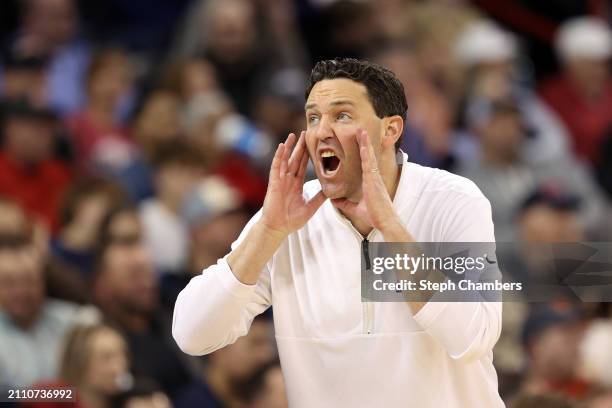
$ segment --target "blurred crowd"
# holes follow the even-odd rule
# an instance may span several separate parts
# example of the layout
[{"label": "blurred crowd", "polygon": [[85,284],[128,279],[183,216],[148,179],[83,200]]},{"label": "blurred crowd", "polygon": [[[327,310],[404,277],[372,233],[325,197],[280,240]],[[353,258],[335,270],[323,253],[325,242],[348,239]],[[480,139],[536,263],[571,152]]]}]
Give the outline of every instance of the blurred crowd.
[{"label": "blurred crowd", "polygon": [[[390,68],[404,84],[409,110],[401,147],[413,162],[448,170],[472,179],[492,203],[497,241],[550,242],[610,241],[612,185],[612,7],[607,1],[329,0],[3,0],[0,41],[0,386],[74,386],[78,391],[77,407],[287,407],[282,376],[275,349],[271,311],[255,319],[248,336],[208,356],[197,358],[181,354],[170,336],[171,313],[176,296],[189,280],[226,253],[246,222],[263,203],[273,146],[304,127],[304,89],[310,67],[319,59],[338,57],[366,58]],[[577,303],[561,298],[549,303],[504,303],[504,330],[494,353],[502,396],[512,407],[612,407],[612,320],[608,303]],[[525,254],[521,273],[537,269]]]}]

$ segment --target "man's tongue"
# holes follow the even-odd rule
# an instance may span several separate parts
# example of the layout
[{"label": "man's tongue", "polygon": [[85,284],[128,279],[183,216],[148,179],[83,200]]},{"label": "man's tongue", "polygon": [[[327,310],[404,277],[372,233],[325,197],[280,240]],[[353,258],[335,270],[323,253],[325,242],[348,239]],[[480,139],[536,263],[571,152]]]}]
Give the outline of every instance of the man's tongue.
[{"label": "man's tongue", "polygon": [[331,156],[333,157],[327,157],[323,158],[323,163],[325,171],[329,172],[333,172],[337,169],[340,162],[338,158],[335,156]]}]

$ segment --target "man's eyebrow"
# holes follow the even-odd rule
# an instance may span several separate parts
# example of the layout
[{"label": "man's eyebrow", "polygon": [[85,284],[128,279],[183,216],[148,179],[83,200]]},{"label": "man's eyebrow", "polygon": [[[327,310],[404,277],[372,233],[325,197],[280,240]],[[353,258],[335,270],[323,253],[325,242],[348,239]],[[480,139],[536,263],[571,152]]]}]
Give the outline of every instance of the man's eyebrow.
[{"label": "man's eyebrow", "polygon": [[[336,100],[329,103],[330,106],[349,105],[354,106],[356,105],[350,100]],[[311,109],[317,107],[316,103],[309,103],[305,105],[305,110]]]}]

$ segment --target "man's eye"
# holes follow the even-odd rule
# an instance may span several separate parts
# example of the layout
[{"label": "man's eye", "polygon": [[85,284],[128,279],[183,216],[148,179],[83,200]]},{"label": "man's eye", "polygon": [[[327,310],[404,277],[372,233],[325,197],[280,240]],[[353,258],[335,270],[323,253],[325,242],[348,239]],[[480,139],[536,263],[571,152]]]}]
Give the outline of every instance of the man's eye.
[{"label": "man's eye", "polygon": [[337,119],[343,121],[349,120],[352,118],[346,113],[340,113],[339,115],[338,113]]},{"label": "man's eye", "polygon": [[312,125],[318,123],[319,119],[317,116],[313,115],[312,115],[308,117],[308,124]]}]

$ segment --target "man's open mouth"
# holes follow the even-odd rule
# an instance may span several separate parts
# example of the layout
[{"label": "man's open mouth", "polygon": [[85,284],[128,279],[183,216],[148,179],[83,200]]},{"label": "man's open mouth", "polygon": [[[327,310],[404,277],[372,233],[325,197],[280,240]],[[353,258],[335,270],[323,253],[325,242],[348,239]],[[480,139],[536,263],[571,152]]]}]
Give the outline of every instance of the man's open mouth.
[{"label": "man's open mouth", "polygon": [[321,161],[323,170],[326,175],[331,175],[336,172],[340,164],[340,160],[333,151],[329,150],[323,150],[321,153]]}]

